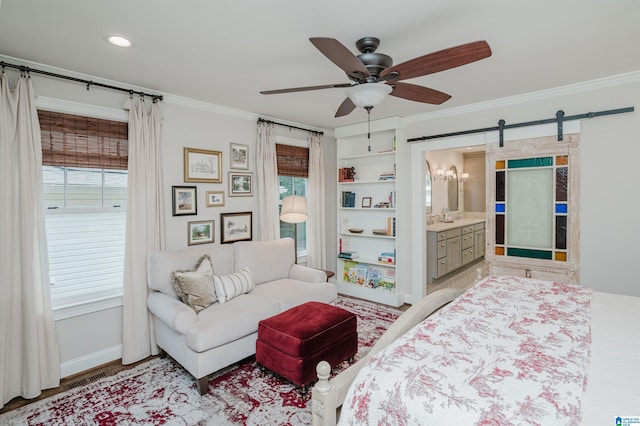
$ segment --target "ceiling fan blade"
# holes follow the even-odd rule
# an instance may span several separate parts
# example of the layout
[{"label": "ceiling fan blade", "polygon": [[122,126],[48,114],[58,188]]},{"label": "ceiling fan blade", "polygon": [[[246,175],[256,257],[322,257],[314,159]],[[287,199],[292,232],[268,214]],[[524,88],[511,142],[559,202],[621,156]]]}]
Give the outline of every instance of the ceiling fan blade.
[{"label": "ceiling fan blade", "polygon": [[435,73],[467,64],[486,58],[491,56],[491,50],[486,41],[476,41],[425,55],[388,68],[380,74],[383,79],[390,74],[394,72],[398,74],[397,78],[391,80],[404,80]]},{"label": "ceiling fan blade", "polygon": [[371,76],[365,65],[351,51],[338,41],[332,38],[317,37],[313,37],[308,40],[330,60],[349,75],[359,79]]},{"label": "ceiling fan blade", "polygon": [[387,83],[393,86],[393,89],[390,95],[418,102],[439,105],[451,98],[451,96],[445,93],[429,88],[413,84],[401,82],[396,82],[394,83]]},{"label": "ceiling fan blade", "polygon": [[312,86],[301,87],[282,89],[262,91],[260,93],[265,95],[272,94],[290,93],[295,92],[308,91],[325,89],[332,88],[344,88],[352,86],[350,83],[341,83],[339,84],[335,84]]},{"label": "ceiling fan blade", "polygon": [[335,118],[345,116],[351,113],[356,107],[356,105],[352,102],[350,98],[345,98],[345,99],[339,107],[335,114]]}]

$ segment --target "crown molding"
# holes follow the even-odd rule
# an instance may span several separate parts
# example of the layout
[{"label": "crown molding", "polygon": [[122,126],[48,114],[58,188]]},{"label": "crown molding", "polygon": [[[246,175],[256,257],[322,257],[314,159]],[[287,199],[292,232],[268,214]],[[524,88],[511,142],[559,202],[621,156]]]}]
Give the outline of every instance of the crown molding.
[{"label": "crown molding", "polygon": [[487,101],[421,114],[409,116],[405,117],[406,123],[412,123],[471,113],[486,110],[505,107],[547,99],[581,93],[604,88],[640,82],[640,70],[628,73],[606,77],[599,79],[553,88]]},{"label": "crown molding", "polygon": [[[260,115],[207,102],[167,93],[157,90],[106,79],[40,63],[0,54],[0,60],[46,71],[115,86],[120,86],[147,93],[163,94],[163,102],[219,114],[240,119],[256,121],[260,117],[280,122],[280,123],[299,127],[303,126],[316,131],[323,132],[328,136],[333,136],[333,129],[326,129],[311,127],[303,123],[288,122],[278,118]],[[120,114],[115,114],[107,108],[103,108],[98,106],[82,105],[81,110],[77,110],[78,103],[52,98],[40,97],[41,108],[62,112],[77,113],[94,116],[98,118],[109,118],[122,121],[128,121],[128,112],[124,111]],[[125,118],[122,114],[126,114]]]},{"label": "crown molding", "polygon": [[163,94],[163,103],[169,103],[181,106],[219,114],[241,119],[250,120],[257,120],[259,116],[253,113],[222,106],[208,102],[171,94]]},{"label": "crown molding", "polygon": [[260,118],[267,120],[275,121],[286,126],[289,125],[299,127],[303,126],[311,130],[325,133],[332,136],[333,129],[326,129],[310,126],[304,123],[292,122],[275,117],[260,115],[241,110],[235,109],[204,101],[201,101],[190,98],[169,94],[163,94],[163,102],[170,103],[181,106],[196,109],[228,116],[240,119],[256,121]]}]

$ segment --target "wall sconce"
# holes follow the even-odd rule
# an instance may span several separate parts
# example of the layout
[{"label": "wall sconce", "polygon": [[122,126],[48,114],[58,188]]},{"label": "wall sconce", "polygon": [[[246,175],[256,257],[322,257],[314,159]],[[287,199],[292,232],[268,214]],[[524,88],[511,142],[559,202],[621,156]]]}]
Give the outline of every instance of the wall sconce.
[{"label": "wall sconce", "polygon": [[457,177],[453,170],[447,170],[446,173],[446,180],[448,181],[453,179],[457,179]]},{"label": "wall sconce", "polygon": [[460,178],[457,180],[460,182],[465,182],[467,181],[469,177],[469,173],[463,173],[465,172],[461,173]]},{"label": "wall sconce", "polygon": [[436,174],[434,178],[435,181],[440,180],[444,180],[445,176],[445,172],[444,169],[437,169],[436,172]]}]

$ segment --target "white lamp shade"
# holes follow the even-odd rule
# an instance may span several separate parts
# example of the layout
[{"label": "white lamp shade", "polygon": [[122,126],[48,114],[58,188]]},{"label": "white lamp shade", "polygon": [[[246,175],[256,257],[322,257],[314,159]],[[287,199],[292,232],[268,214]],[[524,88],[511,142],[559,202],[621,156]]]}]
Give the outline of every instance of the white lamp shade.
[{"label": "white lamp shade", "polygon": [[306,203],[306,199],[304,197],[296,195],[286,196],[282,201],[282,205],[280,217],[280,220],[287,223],[298,223],[305,222],[308,218]]},{"label": "white lamp shade", "polygon": [[345,93],[357,107],[373,107],[379,105],[392,90],[391,86],[384,83],[364,83],[352,86],[346,89]]}]

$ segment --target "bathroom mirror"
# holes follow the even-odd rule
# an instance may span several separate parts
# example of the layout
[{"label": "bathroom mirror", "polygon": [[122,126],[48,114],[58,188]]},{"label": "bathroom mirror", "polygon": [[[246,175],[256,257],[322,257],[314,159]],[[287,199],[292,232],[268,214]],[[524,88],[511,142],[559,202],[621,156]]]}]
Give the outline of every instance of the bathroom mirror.
[{"label": "bathroom mirror", "polygon": [[425,180],[425,200],[426,214],[432,214],[432,178],[431,174],[430,165],[428,161],[426,161]]},{"label": "bathroom mirror", "polygon": [[449,210],[453,212],[458,210],[458,176],[457,169],[454,164],[449,169],[452,173],[453,171],[452,175],[448,176],[448,180],[447,184],[448,188],[448,204]]}]

